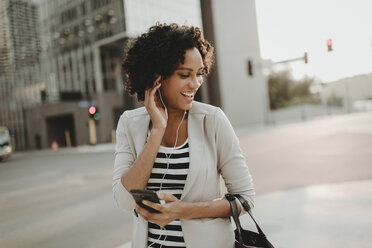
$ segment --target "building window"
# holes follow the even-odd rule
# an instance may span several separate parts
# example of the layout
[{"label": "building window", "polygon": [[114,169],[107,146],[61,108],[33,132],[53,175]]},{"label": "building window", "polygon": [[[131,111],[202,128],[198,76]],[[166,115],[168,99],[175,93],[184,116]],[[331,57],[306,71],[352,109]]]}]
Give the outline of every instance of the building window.
[{"label": "building window", "polygon": [[97,9],[102,7],[110,3],[112,1],[110,0],[91,0],[91,4],[93,8],[93,9]]},{"label": "building window", "polygon": [[87,9],[86,4],[84,1],[82,4],[81,2],[80,8],[81,6],[81,11],[82,15],[85,15],[87,13]]},{"label": "building window", "polygon": [[74,19],[76,19],[77,15],[77,10],[74,6],[73,8],[71,8],[61,13],[61,23],[63,24],[70,21]]}]

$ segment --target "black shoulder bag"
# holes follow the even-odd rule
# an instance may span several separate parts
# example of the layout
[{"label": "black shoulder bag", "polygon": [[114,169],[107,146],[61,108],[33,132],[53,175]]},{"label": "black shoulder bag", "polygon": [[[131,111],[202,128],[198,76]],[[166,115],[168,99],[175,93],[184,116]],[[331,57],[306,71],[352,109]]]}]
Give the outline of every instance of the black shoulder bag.
[{"label": "black shoulder bag", "polygon": [[[251,213],[249,204],[243,197],[238,194],[226,194],[225,197],[229,201],[233,218],[236,225],[235,234],[235,248],[274,248],[274,246],[267,240],[266,236],[261,229],[253,217],[252,213]],[[242,229],[239,219],[239,216],[236,202],[235,199],[236,197],[241,203],[244,209],[247,211],[254,222],[259,233],[255,232]]]}]

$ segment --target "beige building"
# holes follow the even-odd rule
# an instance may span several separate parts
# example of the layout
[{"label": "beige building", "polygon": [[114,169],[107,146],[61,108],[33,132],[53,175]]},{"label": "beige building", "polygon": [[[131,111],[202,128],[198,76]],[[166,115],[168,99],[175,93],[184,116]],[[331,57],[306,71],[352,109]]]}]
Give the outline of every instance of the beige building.
[{"label": "beige building", "polygon": [[[211,13],[203,13],[203,18],[204,30],[208,36],[212,27],[215,44],[217,58],[216,69],[216,76],[218,80],[219,103],[231,121],[234,126],[262,123],[268,120],[268,94],[266,81],[261,69],[261,58],[259,45],[255,1],[253,0],[236,0],[232,1],[218,0],[200,1],[204,4],[209,1]],[[209,21],[205,17],[210,16]]]},{"label": "beige building", "polygon": [[335,101],[340,103],[342,105],[346,112],[361,111],[366,111],[372,109],[372,74],[365,74],[346,78],[331,82],[323,85],[323,88],[321,94],[322,102],[325,104],[332,105]]},{"label": "beige building", "polygon": [[344,99],[352,101],[369,99],[372,100],[372,74],[365,74],[346,78],[324,84],[323,89],[321,94],[323,99],[325,100],[333,95],[341,97]]}]

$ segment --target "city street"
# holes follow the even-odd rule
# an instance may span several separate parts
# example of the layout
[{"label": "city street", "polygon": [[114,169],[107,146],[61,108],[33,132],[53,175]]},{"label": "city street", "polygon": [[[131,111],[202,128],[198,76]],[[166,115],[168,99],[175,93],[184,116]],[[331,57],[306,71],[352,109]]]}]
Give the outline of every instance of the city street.
[{"label": "city street", "polygon": [[[0,247],[12,248],[17,247],[57,248],[62,247],[116,247],[131,240],[131,215],[118,209],[112,197],[111,182],[114,158],[112,143],[92,147],[88,146],[60,150],[56,152],[49,150],[16,153],[11,158],[0,163]],[[304,187],[310,186],[372,180],[372,112],[337,116],[332,116],[310,121],[279,126],[236,128],[240,138],[241,146],[254,179],[258,201],[258,208],[262,203],[272,206],[273,198],[288,191],[289,202],[283,202],[287,212],[295,211],[301,218],[301,211],[296,211],[296,203]],[[275,209],[266,206],[264,210],[272,212],[262,213],[263,209],[256,209],[260,218],[265,220],[259,223],[264,227],[266,218],[279,218],[281,212],[276,212],[280,206]],[[283,223],[282,227],[264,228],[269,237],[277,237],[280,229],[290,228],[288,223]],[[323,234],[327,236],[327,230],[322,230]],[[347,232],[338,235],[349,235]],[[358,247],[368,247],[360,244]],[[334,231],[328,234],[335,235]],[[353,190],[359,191],[354,186]]]},{"label": "city street", "polygon": [[0,164],[0,247],[109,247],[114,247],[124,241],[129,240],[131,236],[130,225],[131,218],[116,207],[112,197],[111,188],[111,182],[113,163],[113,151],[95,151],[97,147],[84,147],[69,150],[32,152],[16,154],[10,159]]}]

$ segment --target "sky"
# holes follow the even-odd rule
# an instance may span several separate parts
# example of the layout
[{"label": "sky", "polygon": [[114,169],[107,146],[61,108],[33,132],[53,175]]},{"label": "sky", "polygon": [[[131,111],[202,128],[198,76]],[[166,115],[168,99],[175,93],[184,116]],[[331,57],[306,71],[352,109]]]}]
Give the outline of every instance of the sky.
[{"label": "sky", "polygon": [[[270,59],[276,62],[303,56],[304,52],[308,52],[309,63],[305,64],[301,61],[289,63],[295,78],[301,78],[305,76],[315,77],[324,82],[329,82],[356,75],[372,73],[372,0],[255,0],[256,7],[261,56],[264,59]],[[333,52],[327,52],[326,39],[332,39]]]}]

